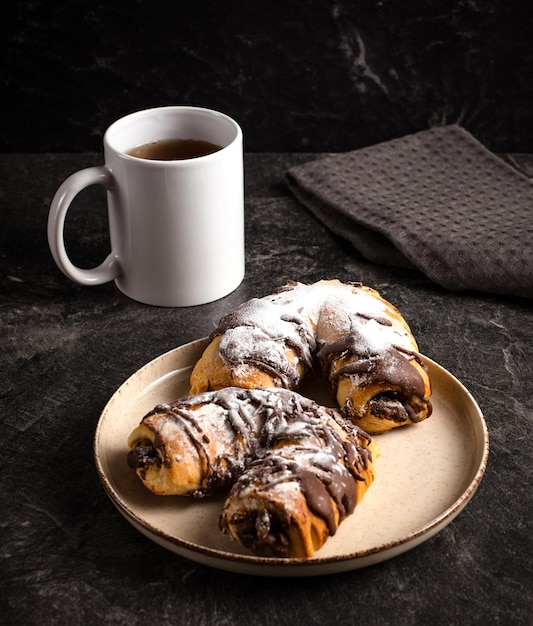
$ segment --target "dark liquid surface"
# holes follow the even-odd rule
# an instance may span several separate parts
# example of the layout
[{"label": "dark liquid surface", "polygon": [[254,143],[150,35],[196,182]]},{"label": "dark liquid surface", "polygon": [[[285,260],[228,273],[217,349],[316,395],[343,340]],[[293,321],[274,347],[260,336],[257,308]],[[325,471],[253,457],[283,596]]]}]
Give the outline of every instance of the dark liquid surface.
[{"label": "dark liquid surface", "polygon": [[223,148],[216,144],[202,140],[188,139],[178,139],[173,139],[157,141],[138,146],[128,151],[128,155],[151,160],[181,160],[195,158],[207,155],[215,152]]}]

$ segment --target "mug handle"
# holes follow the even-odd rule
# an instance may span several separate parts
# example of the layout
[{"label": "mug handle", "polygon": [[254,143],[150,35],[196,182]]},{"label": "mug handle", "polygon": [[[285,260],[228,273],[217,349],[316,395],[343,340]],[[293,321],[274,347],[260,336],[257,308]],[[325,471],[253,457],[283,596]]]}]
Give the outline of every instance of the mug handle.
[{"label": "mug handle", "polygon": [[120,270],[118,255],[112,251],[100,265],[91,269],[83,269],[76,266],[71,262],[66,251],[64,240],[64,226],[67,212],[74,198],[85,188],[91,185],[98,184],[104,186],[108,191],[112,189],[113,183],[113,178],[109,170],[102,166],[97,166],[81,170],[68,177],[58,189],[52,201],[49,214],[47,231],[50,250],[56,263],[63,273],[73,281],[82,285],[99,285],[113,280],[119,276]]}]

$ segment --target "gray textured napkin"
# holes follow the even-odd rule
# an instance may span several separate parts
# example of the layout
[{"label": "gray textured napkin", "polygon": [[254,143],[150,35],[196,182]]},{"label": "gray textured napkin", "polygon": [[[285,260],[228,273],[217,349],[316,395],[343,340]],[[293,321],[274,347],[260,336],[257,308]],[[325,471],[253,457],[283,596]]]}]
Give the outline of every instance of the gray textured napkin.
[{"label": "gray textured napkin", "polygon": [[290,169],[287,173],[287,182],[293,194],[333,232],[347,239],[368,260],[382,264],[416,268],[439,285],[457,291],[470,289],[533,298],[533,182],[488,150],[463,128],[452,125],[432,129],[351,152],[328,156]]}]

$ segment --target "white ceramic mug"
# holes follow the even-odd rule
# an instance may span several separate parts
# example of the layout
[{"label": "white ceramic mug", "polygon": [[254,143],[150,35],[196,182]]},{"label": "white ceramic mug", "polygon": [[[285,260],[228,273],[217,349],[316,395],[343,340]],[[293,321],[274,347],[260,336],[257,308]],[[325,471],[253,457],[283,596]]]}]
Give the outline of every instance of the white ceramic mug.
[{"label": "white ceramic mug", "polygon": [[[184,106],[170,106],[144,110],[124,117],[112,124],[104,134],[104,166],[91,167],[74,173],[60,186],[51,203],[48,224],[48,241],[54,259],[60,269],[75,282],[85,285],[97,285],[113,280],[122,292],[133,299],[150,305],[178,307],[197,305],[217,300],[235,290],[244,278],[244,207],[242,131],[236,122],[224,114],[207,109]],[[95,183],[107,188],[111,252],[101,265],[92,269],[81,269],[71,262],[65,249],[64,226],[67,212],[76,195],[86,187]],[[140,145],[177,138],[205,141],[219,145],[220,149],[204,156],[179,160],[155,160],[130,156],[129,151]]]}]

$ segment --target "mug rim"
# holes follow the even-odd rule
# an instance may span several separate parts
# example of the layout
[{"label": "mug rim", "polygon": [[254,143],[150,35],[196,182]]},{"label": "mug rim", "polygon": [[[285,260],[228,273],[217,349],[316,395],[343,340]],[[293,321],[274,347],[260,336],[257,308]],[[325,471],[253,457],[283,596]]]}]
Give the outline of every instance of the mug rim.
[{"label": "mug rim", "polygon": [[[216,159],[239,141],[242,141],[243,133],[239,124],[232,118],[226,114],[213,109],[191,105],[170,105],[150,107],[132,112],[119,118],[109,125],[104,134],[103,141],[105,151],[109,150],[114,154],[121,158],[149,166],[158,167],[173,165],[183,167],[200,161]],[[215,152],[205,155],[183,159],[172,160],[154,159],[148,159],[132,155],[115,145],[113,141],[114,135],[124,126],[135,121],[135,119],[159,113],[160,112],[165,114],[188,113],[208,116],[222,120],[230,125],[234,131],[234,135],[231,141]],[[127,149],[132,150],[136,145],[132,145]]]}]

